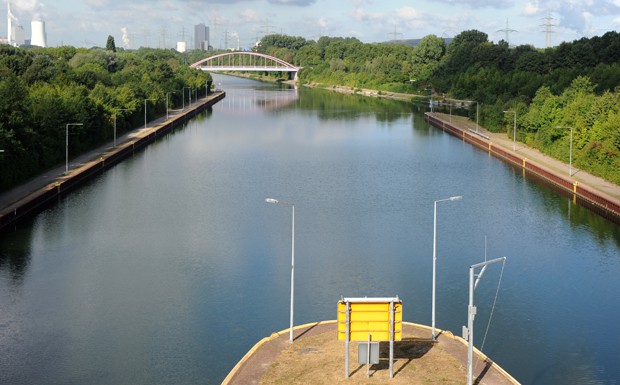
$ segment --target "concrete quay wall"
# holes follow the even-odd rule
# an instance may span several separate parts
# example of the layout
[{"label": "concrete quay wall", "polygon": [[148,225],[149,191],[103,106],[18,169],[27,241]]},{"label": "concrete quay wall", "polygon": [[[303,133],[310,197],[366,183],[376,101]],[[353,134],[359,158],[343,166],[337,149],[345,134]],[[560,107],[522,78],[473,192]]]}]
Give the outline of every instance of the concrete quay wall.
[{"label": "concrete quay wall", "polygon": [[578,202],[586,207],[616,223],[620,223],[620,200],[615,198],[584,183],[545,167],[534,160],[513,152],[509,151],[498,145],[493,143],[491,139],[457,126],[431,113],[426,112],[424,119],[434,126],[443,130],[479,148],[517,168],[556,189],[565,195],[572,197],[574,202]]},{"label": "concrete quay wall", "polygon": [[93,155],[93,159],[74,169],[70,169],[66,175],[62,175],[34,191],[24,191],[24,196],[17,201],[5,207],[0,208],[0,231],[7,230],[21,220],[33,216],[55,201],[61,196],[77,188],[111,167],[132,156],[135,152],[143,149],[160,137],[166,134],[224,98],[225,92],[217,92],[205,98],[199,100],[189,108],[147,128],[139,130],[133,134],[129,135],[129,139],[108,150]]}]

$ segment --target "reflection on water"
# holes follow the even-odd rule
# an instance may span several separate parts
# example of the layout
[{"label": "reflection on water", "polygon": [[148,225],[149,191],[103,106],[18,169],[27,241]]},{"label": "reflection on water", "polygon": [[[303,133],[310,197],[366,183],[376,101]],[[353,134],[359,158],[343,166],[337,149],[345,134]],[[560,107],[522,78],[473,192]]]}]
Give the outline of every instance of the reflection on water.
[{"label": "reflection on water", "polygon": [[[610,384],[620,378],[620,331],[614,324],[620,317],[620,229],[481,151],[426,124],[415,105],[225,77],[217,77],[228,97],[210,110],[58,203],[12,234],[3,234],[0,240],[0,383],[129,383],[133,384],[218,383],[256,341],[288,326],[290,263],[290,211],[263,203],[268,196],[296,203],[296,324],[334,318],[339,296],[400,296],[404,302],[404,320],[429,324],[434,200],[462,194],[463,199],[437,208],[437,327],[459,333],[467,318],[468,265],[501,256],[509,257],[484,351],[524,384]],[[501,269],[489,268],[476,292],[477,330],[485,330]]]}]

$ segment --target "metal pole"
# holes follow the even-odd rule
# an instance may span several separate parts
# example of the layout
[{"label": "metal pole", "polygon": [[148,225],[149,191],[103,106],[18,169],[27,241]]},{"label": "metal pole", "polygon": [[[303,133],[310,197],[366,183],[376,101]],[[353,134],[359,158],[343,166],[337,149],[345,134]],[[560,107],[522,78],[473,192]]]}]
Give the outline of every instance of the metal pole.
[{"label": "metal pole", "polygon": [[436,223],[436,219],[437,200],[434,203],[434,214],[433,237],[433,256],[432,275],[433,273],[432,280],[432,331],[431,338],[432,336],[432,341],[436,341],[435,326],[436,304]]},{"label": "metal pole", "polygon": [[292,210],[292,238],[291,261],[291,288],[290,311],[290,342],[293,342],[293,334],[294,312],[294,277],[295,247],[295,206],[291,204]]},{"label": "metal pole", "polygon": [[[393,370],[394,348],[395,317],[394,310],[394,303],[392,300],[390,303],[390,341],[389,364],[390,378],[393,378],[394,371]],[[369,349],[370,351],[370,347],[369,345]]]},{"label": "metal pole", "polygon": [[146,130],[147,126],[147,99],[145,99],[144,104],[144,120],[145,124],[144,127]]},{"label": "metal pole", "polygon": [[436,249],[436,239],[437,207],[437,202],[452,201],[461,200],[463,196],[454,196],[449,198],[434,201],[433,243],[433,250],[432,289],[432,330],[431,338],[432,336],[432,341],[436,341],[435,325],[436,313]]},{"label": "metal pole", "polygon": [[468,379],[468,385],[473,385],[473,363],[472,365],[473,357],[473,323],[475,315],[474,298],[474,268],[470,266],[469,277],[469,293],[468,316]]},{"label": "metal pole", "polygon": [[477,105],[476,120],[476,132],[478,132],[478,128],[479,124],[478,126],[479,114],[479,104],[477,101]]},{"label": "metal pole", "polygon": [[289,337],[291,344],[293,341],[293,336],[294,314],[294,276],[295,254],[295,208],[294,204],[287,202],[271,198],[266,198],[265,201],[272,204],[280,204],[290,206],[292,210],[292,225],[291,236],[292,240],[291,245],[291,287],[290,310],[290,337]]},{"label": "metal pole", "polygon": [[69,124],[66,124],[66,167],[65,174],[69,173],[68,172],[68,130]]},{"label": "metal pole", "polygon": [[[474,320],[476,313],[476,308],[474,305],[474,291],[488,265],[498,262],[506,260],[506,257],[501,257],[492,260],[476,264],[470,266],[469,276],[469,293],[468,316],[467,336],[468,344],[468,381],[467,385],[473,385],[473,358]],[[476,281],[474,283],[474,270],[479,267],[483,267]]]},{"label": "metal pole", "polygon": [[350,302],[346,302],[346,316],[345,314],[346,322],[346,327],[345,348],[345,378],[349,378],[349,355],[350,333]]}]

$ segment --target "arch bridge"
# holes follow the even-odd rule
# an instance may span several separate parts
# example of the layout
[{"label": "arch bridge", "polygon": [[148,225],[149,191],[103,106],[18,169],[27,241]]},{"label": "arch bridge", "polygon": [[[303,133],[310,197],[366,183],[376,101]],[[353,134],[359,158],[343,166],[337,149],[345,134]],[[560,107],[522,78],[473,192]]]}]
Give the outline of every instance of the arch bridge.
[{"label": "arch bridge", "polygon": [[301,67],[297,67],[281,59],[268,55],[255,52],[235,51],[223,53],[208,57],[190,65],[193,68],[198,68],[206,71],[213,72],[255,71],[260,72],[289,72],[289,79],[297,79],[297,74]]}]

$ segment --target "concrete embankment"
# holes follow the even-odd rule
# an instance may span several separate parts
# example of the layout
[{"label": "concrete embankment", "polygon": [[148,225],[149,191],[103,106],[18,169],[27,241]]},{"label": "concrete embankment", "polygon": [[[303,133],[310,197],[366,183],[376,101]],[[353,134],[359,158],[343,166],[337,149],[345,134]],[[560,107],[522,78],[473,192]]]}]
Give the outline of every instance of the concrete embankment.
[{"label": "concrete embankment", "polygon": [[[571,197],[574,201],[615,222],[620,224],[620,200],[603,191],[597,178],[582,171],[579,172],[579,179],[574,174],[569,176],[543,165],[542,157],[546,157],[533,150],[522,149],[518,151],[508,149],[505,145],[501,145],[490,136],[458,125],[442,119],[441,115],[427,112],[424,118],[432,125],[460,138],[465,142],[469,143],[508,163],[514,167],[522,170],[524,174],[532,176],[551,186],[565,195]],[[620,190],[620,186],[612,186],[613,191]]]},{"label": "concrete embankment", "polygon": [[114,147],[110,144],[80,156],[86,160],[78,167],[70,169],[66,174],[64,166],[47,173],[60,176],[51,179],[41,176],[28,183],[2,194],[0,201],[0,231],[6,230],[15,225],[18,221],[36,214],[59,197],[82,185],[101,173],[149,145],[159,138],[216,103],[225,97],[225,92],[217,92],[205,98],[200,99],[188,108],[182,111],[175,111],[169,118],[158,119],[145,128],[130,133]]}]

